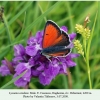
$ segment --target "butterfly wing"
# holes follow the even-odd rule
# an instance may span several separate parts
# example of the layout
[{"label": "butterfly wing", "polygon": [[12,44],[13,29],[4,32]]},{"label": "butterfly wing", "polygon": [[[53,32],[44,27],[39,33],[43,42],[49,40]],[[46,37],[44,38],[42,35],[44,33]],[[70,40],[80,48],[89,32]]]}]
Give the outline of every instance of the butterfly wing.
[{"label": "butterfly wing", "polygon": [[58,56],[64,56],[70,53],[71,49],[66,46],[56,46],[52,47],[49,47],[42,50],[42,54],[44,55],[53,56],[53,57]]},{"label": "butterfly wing", "polygon": [[68,55],[71,51],[71,49],[69,48],[62,50],[58,52],[52,53],[49,54],[49,56],[55,57],[60,56],[64,56]]},{"label": "butterfly wing", "polygon": [[70,48],[66,48],[66,45],[67,47],[70,43],[70,39],[68,35],[65,31],[61,30],[60,29],[55,23],[49,20],[50,21],[47,21],[44,31],[43,41],[42,46],[43,47],[42,54],[52,56],[54,57],[59,56],[64,56],[70,53],[71,49]]},{"label": "butterfly wing", "polygon": [[42,42],[42,47],[45,48],[52,46],[53,46],[53,42],[58,38],[61,36],[61,31],[59,27],[53,22],[49,20],[48,20],[45,27],[44,31],[43,42],[42,40],[43,44]]},{"label": "butterfly wing", "polygon": [[59,37],[54,41],[52,45],[55,46],[68,46],[70,43],[70,39],[67,33],[62,30],[62,32],[60,33],[62,33],[60,37]]}]

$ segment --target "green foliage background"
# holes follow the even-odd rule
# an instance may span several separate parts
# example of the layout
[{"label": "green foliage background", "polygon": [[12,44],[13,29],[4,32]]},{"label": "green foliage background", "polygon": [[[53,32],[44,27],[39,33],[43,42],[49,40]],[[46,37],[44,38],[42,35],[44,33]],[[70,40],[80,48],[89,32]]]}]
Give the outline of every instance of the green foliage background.
[{"label": "green foliage background", "polygon": [[[4,23],[0,22],[0,64],[4,57],[5,57],[10,60],[13,58],[13,45],[16,44],[21,43],[26,46],[26,41],[29,35],[29,31],[30,33],[31,31],[34,36],[38,30],[43,30],[44,28],[45,22],[50,19],[51,20],[55,21],[59,26],[63,26],[64,25],[68,27],[68,33],[76,32],[75,27],[76,24],[83,24],[85,18],[89,13],[91,22],[88,25],[90,29],[92,29],[96,13],[98,10],[98,16],[93,34],[94,34],[91,46],[90,57],[91,78],[92,82],[92,87],[96,89],[100,89],[100,39],[100,28],[99,24],[100,18],[100,2],[92,1],[88,1],[84,2],[80,1],[64,1],[60,2],[54,1],[37,1],[39,2],[33,1],[34,2],[30,1],[31,2],[25,1],[23,2],[19,1],[13,2],[15,1],[0,1],[0,6],[4,6],[4,17],[6,22],[6,26],[5,27]],[[30,83],[29,88],[34,89],[34,88],[39,89],[66,89],[70,88],[75,89],[87,89],[89,88],[89,84],[88,80],[86,64],[81,56],[73,61],[77,62],[77,66],[69,69],[70,73],[71,76],[69,77],[65,75],[59,75],[52,81],[50,85],[46,86],[41,85],[39,82],[35,81],[35,79],[32,79]],[[12,76],[8,76],[4,77],[0,76],[0,87],[9,82],[12,78]],[[17,88],[14,84],[10,84],[10,85],[5,88],[8,88],[13,89]],[[77,33],[77,39],[81,40],[81,36]],[[78,53],[77,52],[74,48],[73,51],[74,53]]]}]

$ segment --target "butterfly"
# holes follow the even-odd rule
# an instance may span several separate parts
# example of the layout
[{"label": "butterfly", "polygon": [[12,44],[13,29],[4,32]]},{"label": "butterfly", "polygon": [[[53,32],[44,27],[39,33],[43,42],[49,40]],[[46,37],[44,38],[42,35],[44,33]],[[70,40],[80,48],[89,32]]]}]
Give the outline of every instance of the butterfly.
[{"label": "butterfly", "polygon": [[67,46],[71,43],[69,36],[64,30],[60,29],[60,27],[54,22],[50,20],[49,19],[46,23],[44,30],[43,37],[42,46],[43,50],[42,48],[42,54],[46,56],[52,57],[56,57],[63,56],[63,57],[68,55],[71,51],[71,50],[72,49]]}]

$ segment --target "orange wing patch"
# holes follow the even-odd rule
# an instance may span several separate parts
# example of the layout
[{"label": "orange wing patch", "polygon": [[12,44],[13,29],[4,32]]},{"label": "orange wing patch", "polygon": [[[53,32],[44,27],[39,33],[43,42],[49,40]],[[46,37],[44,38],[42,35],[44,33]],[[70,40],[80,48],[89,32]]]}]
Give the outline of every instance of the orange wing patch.
[{"label": "orange wing patch", "polygon": [[57,26],[53,23],[52,22],[50,23],[47,22],[44,32],[43,43],[43,48],[46,48],[52,46],[54,41],[60,36],[61,32],[59,28],[57,27],[59,26]]}]

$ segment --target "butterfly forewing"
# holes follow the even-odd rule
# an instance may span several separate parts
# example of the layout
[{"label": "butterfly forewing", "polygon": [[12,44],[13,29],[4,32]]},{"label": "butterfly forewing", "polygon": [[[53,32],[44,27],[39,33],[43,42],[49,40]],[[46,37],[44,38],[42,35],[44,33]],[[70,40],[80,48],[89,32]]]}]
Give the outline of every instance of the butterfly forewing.
[{"label": "butterfly forewing", "polygon": [[61,31],[59,27],[53,22],[51,21],[47,21],[44,31],[43,42],[43,43],[42,47],[45,48],[52,46],[54,41],[61,35]]}]

